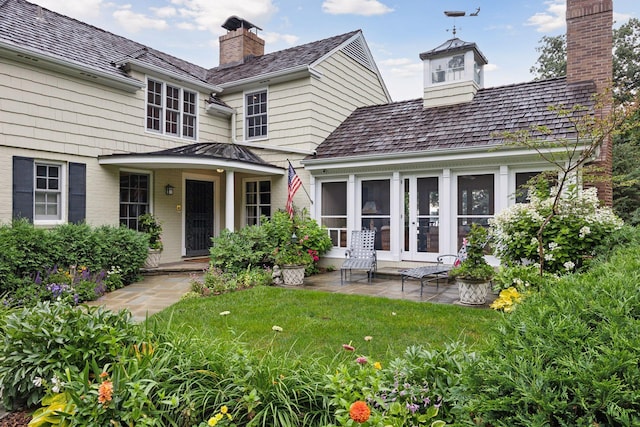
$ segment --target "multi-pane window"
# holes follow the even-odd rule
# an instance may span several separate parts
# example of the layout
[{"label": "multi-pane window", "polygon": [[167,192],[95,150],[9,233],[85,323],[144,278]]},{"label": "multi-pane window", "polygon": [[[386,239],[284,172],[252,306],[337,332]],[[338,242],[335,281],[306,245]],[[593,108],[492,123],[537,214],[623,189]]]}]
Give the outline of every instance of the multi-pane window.
[{"label": "multi-pane window", "polygon": [[322,189],[321,224],[326,228],[334,247],[346,247],[347,243],[347,182],[327,182],[322,184]]},{"label": "multi-pane window", "polygon": [[245,112],[246,122],[246,138],[249,139],[267,137],[267,91],[261,91],[248,94],[245,97],[245,102],[246,108]]},{"label": "multi-pane window", "polygon": [[191,138],[195,138],[196,132],[196,94],[192,92],[184,91],[183,94],[184,98],[183,103],[183,136]]},{"label": "multi-pane window", "polygon": [[146,174],[133,173],[127,172],[120,172],[120,224],[135,230],[139,230],[138,217],[143,214],[149,212],[150,177]]},{"label": "multi-pane window", "polygon": [[158,81],[148,79],[147,90],[147,119],[146,126],[147,130],[153,131],[184,138],[196,139],[197,117],[197,94],[187,90]]},{"label": "multi-pane window", "polygon": [[245,203],[246,225],[260,225],[262,216],[269,218],[271,217],[271,182],[268,180],[264,180],[260,181],[246,181],[245,186]]},{"label": "multi-pane window", "polygon": [[61,201],[62,197],[61,190],[61,165],[41,164],[35,163],[35,183],[34,206],[35,210],[34,220],[61,220]]}]

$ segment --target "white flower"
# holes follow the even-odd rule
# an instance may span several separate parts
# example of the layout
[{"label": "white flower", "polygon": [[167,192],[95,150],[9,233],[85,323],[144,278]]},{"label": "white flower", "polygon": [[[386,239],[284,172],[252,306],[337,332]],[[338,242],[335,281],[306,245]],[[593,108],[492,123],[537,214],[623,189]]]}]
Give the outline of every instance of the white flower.
[{"label": "white flower", "polygon": [[396,316],[396,312],[392,312],[391,314],[392,316]]},{"label": "white flower", "polygon": [[553,261],[554,259],[554,255],[551,253],[545,253],[544,258],[547,261]]},{"label": "white flower", "polygon": [[36,386],[34,387],[41,387],[43,383],[43,378],[39,377],[37,377],[33,380],[33,384]]},{"label": "white flower", "polygon": [[591,233],[590,227],[588,226],[584,226],[580,229],[579,234],[579,235],[581,239],[585,237],[587,235]]},{"label": "white flower", "polygon": [[219,315],[222,316],[226,316],[230,314],[232,312],[228,311],[222,311],[224,312],[220,312]]},{"label": "white flower", "polygon": [[550,242],[548,246],[550,251],[552,251],[560,247],[556,242]]},{"label": "white flower", "polygon": [[55,393],[59,393],[64,384],[57,376],[54,376],[51,380],[52,386],[51,390]]},{"label": "white flower", "polygon": [[272,330],[276,332],[282,332],[283,330],[283,328],[279,326],[275,325],[273,327],[272,325]]},{"label": "white flower", "polygon": [[364,339],[366,341],[370,341],[374,338],[371,336],[365,336]]},{"label": "white flower", "polygon": [[572,261],[568,261],[563,264],[564,268],[568,271],[572,271],[575,267],[575,263],[572,262]]}]

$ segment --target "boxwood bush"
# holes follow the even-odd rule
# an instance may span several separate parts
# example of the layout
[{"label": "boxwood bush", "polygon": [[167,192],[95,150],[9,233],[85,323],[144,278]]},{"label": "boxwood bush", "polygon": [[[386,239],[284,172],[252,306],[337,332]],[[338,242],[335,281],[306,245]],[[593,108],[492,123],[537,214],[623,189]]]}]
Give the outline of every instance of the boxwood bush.
[{"label": "boxwood bush", "polygon": [[37,275],[56,268],[66,269],[70,266],[84,267],[92,272],[107,271],[115,266],[119,267],[124,283],[130,283],[136,279],[147,255],[148,237],[142,233],[122,227],[102,226],[93,228],[85,224],[77,225],[73,224],[61,225],[51,229],[35,227],[25,220],[17,220],[12,223],[0,226],[0,294],[16,291],[30,284]]},{"label": "boxwood bush", "polygon": [[532,293],[513,313],[506,315],[489,351],[481,357],[469,376],[469,408],[479,425],[504,426],[627,426],[640,425],[640,295],[637,286],[640,276],[640,246],[634,245],[615,252],[607,263],[599,263],[588,273],[563,277],[558,286],[543,286],[538,293]]}]

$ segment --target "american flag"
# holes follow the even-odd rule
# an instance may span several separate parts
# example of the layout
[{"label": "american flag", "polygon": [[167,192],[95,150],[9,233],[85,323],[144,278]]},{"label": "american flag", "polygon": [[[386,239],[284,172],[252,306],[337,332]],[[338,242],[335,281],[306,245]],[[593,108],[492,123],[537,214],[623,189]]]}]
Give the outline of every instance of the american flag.
[{"label": "american flag", "polygon": [[302,184],[300,179],[289,161],[288,174],[288,196],[286,204],[286,209],[290,216],[292,219],[294,214],[293,203],[293,198],[296,192]]}]

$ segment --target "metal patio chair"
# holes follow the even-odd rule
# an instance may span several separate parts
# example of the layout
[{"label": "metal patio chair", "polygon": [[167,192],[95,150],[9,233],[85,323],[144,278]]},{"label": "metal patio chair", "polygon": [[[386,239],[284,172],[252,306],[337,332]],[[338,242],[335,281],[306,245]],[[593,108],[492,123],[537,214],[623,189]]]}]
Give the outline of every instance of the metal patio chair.
[{"label": "metal patio chair", "polygon": [[374,273],[377,271],[377,260],[376,251],[374,247],[375,241],[375,230],[358,230],[352,232],[350,246],[345,255],[346,259],[341,268],[341,286],[343,284],[348,272],[350,276],[353,270],[358,270],[367,271],[369,284],[371,284]]}]

